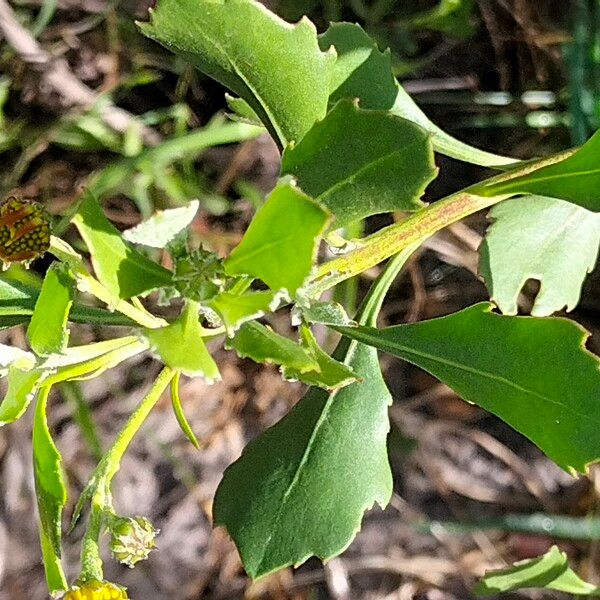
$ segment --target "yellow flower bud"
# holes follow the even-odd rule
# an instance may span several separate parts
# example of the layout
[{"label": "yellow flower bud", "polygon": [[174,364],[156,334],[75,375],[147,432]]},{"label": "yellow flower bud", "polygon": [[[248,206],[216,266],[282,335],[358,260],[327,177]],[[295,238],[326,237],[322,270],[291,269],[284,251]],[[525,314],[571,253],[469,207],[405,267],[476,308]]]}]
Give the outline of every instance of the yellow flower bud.
[{"label": "yellow flower bud", "polygon": [[108,582],[102,582],[93,580],[79,586],[75,586],[64,596],[63,600],[126,600],[129,598],[124,588]]}]

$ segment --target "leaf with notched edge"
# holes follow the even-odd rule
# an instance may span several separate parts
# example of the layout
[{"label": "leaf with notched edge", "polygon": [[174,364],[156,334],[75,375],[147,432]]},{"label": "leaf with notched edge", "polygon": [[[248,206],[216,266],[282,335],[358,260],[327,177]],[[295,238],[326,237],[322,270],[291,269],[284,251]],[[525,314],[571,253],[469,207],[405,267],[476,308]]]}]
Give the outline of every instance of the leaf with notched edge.
[{"label": "leaf with notched edge", "polygon": [[504,316],[493,313],[491,303],[482,303],[448,316],[417,323],[378,329],[367,327],[334,327],[348,337],[402,358],[424,369],[449,386],[464,399],[481,407],[496,415],[528,438],[561,467],[570,471],[586,472],[588,465],[600,460],[600,375],[598,358],[583,347],[588,333],[575,323],[566,319]]},{"label": "leaf with notched edge", "polygon": [[282,147],[293,141],[299,141],[316,120],[323,118],[326,112],[332,64],[335,60],[335,53],[320,50],[315,26],[305,17],[296,26],[286,23],[259,3],[252,0],[158,0],[156,8],[151,12],[151,22],[138,24],[143,33],[184,57],[200,70],[221,83],[247,101]]},{"label": "leaf with notched edge", "polygon": [[336,105],[323,120],[317,123],[297,145],[290,145],[284,152],[282,160],[282,173],[294,176],[302,189],[329,209],[335,216],[334,227],[338,228],[371,215],[399,210],[414,211],[424,206],[420,198],[429,182],[435,177],[437,170],[434,163],[430,135],[418,125],[384,111],[362,110],[354,102],[343,100]]}]

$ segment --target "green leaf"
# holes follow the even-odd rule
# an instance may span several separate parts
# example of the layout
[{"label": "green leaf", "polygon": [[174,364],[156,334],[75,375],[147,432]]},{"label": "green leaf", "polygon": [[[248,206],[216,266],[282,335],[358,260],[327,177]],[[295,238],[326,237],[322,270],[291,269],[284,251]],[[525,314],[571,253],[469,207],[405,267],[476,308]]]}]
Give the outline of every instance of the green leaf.
[{"label": "green leaf", "polygon": [[319,369],[319,365],[315,358],[303,347],[289,339],[276,333],[269,328],[255,321],[251,321],[243,324],[229,342],[230,347],[234,349],[239,356],[249,358],[260,363],[274,363],[296,371],[300,374]]},{"label": "green leaf", "polygon": [[196,449],[200,448],[199,442],[184,413],[179,392],[180,374],[178,371],[171,381],[171,397],[174,413],[179,424],[182,430],[188,439]]},{"label": "green leaf", "polygon": [[151,22],[139,24],[143,33],[184,57],[202,71],[227,87],[249,103],[282,147],[294,140],[299,141],[317,119],[321,119],[326,114],[331,67],[335,59],[333,53],[324,53],[319,50],[315,26],[306,18],[293,26],[280,19],[260,4],[251,0],[160,0],[151,14]]},{"label": "green leaf", "polygon": [[578,303],[582,285],[587,273],[591,272],[596,262],[600,240],[600,216],[569,203],[551,198],[537,196],[526,199],[511,199],[496,205],[488,215],[493,222],[487,232],[481,251],[480,270],[489,289],[491,298],[505,314],[517,314],[517,298],[527,279],[537,279],[541,284],[531,314],[537,316],[546,316],[565,307],[571,311]]},{"label": "green leaf", "polygon": [[217,366],[207,349],[202,336],[202,330],[198,318],[198,305],[193,302],[188,302],[179,319],[167,327],[146,330],[146,335],[155,350],[168,367],[191,377],[201,376],[211,383],[221,378]]},{"label": "green leaf", "polygon": [[303,373],[298,371],[291,367],[287,367],[283,364],[282,371],[284,378],[291,380],[299,380],[304,383],[322,388],[331,391],[346,386],[359,380],[359,378],[353,369],[329,356],[326,352],[321,349],[309,328],[303,325],[300,330],[303,346],[307,349],[317,362],[318,368]]},{"label": "green leaf", "polygon": [[38,365],[38,369],[47,373],[44,383],[48,385],[70,380],[89,379],[97,376],[127,359],[148,349],[148,343],[135,336],[127,336],[86,345],[69,347],[61,354],[54,354],[49,356]]},{"label": "green leaf", "polygon": [[[40,290],[16,281],[9,281],[0,279],[0,330],[29,322],[39,295]],[[121,314],[98,308],[76,303],[72,306],[69,316],[69,320],[76,323],[121,326],[136,326],[135,322]]]},{"label": "green leaf", "polygon": [[168,167],[174,163],[187,160],[192,161],[207,149],[220,145],[234,143],[256,138],[263,133],[264,129],[241,123],[215,123],[211,122],[207,126],[184,134],[172,137],[164,141],[158,146],[146,149],[136,156],[110,162],[108,166],[92,176],[89,181],[88,186],[89,191],[99,199],[119,191],[131,197],[132,193],[131,179],[140,173],[145,174],[149,172],[153,174],[153,179],[156,179],[156,173],[168,172]]},{"label": "green leaf", "polygon": [[50,542],[55,554],[60,557],[61,553],[61,525],[62,511],[67,499],[66,487],[62,469],[62,461],[61,456],[52,439],[48,426],[46,412],[50,386],[43,386],[39,393],[35,414],[33,430],[33,445],[34,471],[36,486],[36,494],[41,525],[45,535]]},{"label": "green leaf", "polygon": [[99,204],[92,195],[86,193],[73,220],[89,249],[96,276],[105,288],[117,299],[127,299],[163,286],[171,285],[172,273],[150,260],[125,243],[117,229],[107,220]]},{"label": "green leaf", "polygon": [[282,173],[294,176],[303,190],[327,207],[335,216],[334,227],[341,227],[374,214],[397,211],[414,211],[425,205],[419,200],[427,185],[437,174],[428,133],[411,122],[383,111],[362,110],[351,101],[341,101],[328,114],[325,119],[317,123],[297,145],[286,147],[282,161]]},{"label": "green leaf", "polygon": [[600,211],[600,199],[598,193],[600,185],[600,132],[597,132],[582,146],[574,152],[568,152],[529,163],[529,170],[524,174],[520,175],[509,172],[500,180],[489,183],[484,183],[478,187],[476,193],[486,196],[493,196],[507,194],[536,194],[566,200],[589,210],[596,212]]},{"label": "green leaf", "polygon": [[229,336],[232,336],[239,327],[245,322],[259,318],[269,312],[274,312],[279,306],[284,297],[279,293],[271,291],[259,291],[257,292],[250,292],[240,295],[229,292],[223,292],[214,297],[209,304],[210,308],[216,311],[223,322]]},{"label": "green leaf", "polygon": [[340,553],[348,546],[359,529],[364,511],[376,503],[385,507],[392,494],[392,478],[387,456],[386,439],[389,427],[387,411],[391,398],[381,376],[376,351],[360,344],[351,344],[343,362],[365,380],[330,394],[312,387],[287,416],[248,445],[240,458],[227,469],[215,496],[214,515],[216,524],[225,526],[237,545],[247,572],[255,579],[289,565],[297,565],[314,555],[326,560]]},{"label": "green leaf", "polygon": [[61,263],[55,262],[47,272],[27,331],[27,336],[32,349],[38,356],[44,356],[54,353],[61,353],[67,346],[69,331],[67,326],[68,318],[74,299],[76,283],[68,268]]},{"label": "green leaf", "polygon": [[376,43],[358,24],[346,23],[332,23],[327,31],[319,36],[319,44],[323,50],[333,46],[338,54],[332,73],[329,103],[334,104],[343,99],[359,99],[360,105],[363,109],[390,110],[394,104],[398,93],[398,84],[393,75],[390,50],[381,53]]},{"label": "green leaf", "polygon": [[448,385],[463,398],[495,414],[528,438],[564,469],[585,472],[588,465],[600,459],[600,429],[596,418],[600,381],[597,357],[586,350],[583,345],[589,334],[576,324],[566,319],[504,316],[492,313],[492,304],[482,303],[449,316],[418,323],[378,329],[362,327],[346,328],[334,327],[346,336],[400,357],[426,370]]},{"label": "green leaf", "polygon": [[26,411],[34,396],[38,385],[44,376],[44,372],[33,368],[33,364],[30,364],[28,368],[16,362],[8,368],[8,386],[7,391],[0,405],[0,427],[13,422],[20,418]]},{"label": "green leaf", "polygon": [[425,29],[437,31],[463,39],[469,39],[475,32],[475,28],[472,23],[473,14],[475,6],[474,0],[440,0],[438,5],[429,10],[411,17],[407,24],[410,28],[419,29]]},{"label": "green leaf", "polygon": [[228,106],[233,112],[227,115],[232,120],[257,126],[262,126],[262,124],[259,117],[247,102],[241,98],[234,97],[226,93],[225,97]]},{"label": "green leaf", "polygon": [[39,533],[46,580],[48,589],[53,596],[60,592],[65,591],[69,588],[63,569],[60,557],[55,551],[50,541],[41,527]]},{"label": "green leaf", "polygon": [[311,272],[320,238],[329,221],[329,214],[312,199],[290,184],[283,183],[276,188],[256,214],[239,245],[235,248],[225,262],[225,269],[229,275],[251,275],[262,280],[274,291],[285,290],[292,297],[303,284]]},{"label": "green leaf", "polygon": [[349,317],[344,308],[340,303],[332,301],[315,301],[309,303],[305,306],[297,305],[294,308],[294,324],[299,324],[303,321],[312,324],[320,324],[346,326],[350,326],[356,323]]},{"label": "green leaf", "polygon": [[183,230],[191,224],[195,217],[199,207],[199,200],[192,200],[187,206],[159,211],[156,212],[153,216],[134,227],[123,232],[123,238],[129,242],[156,248],[164,248]]},{"label": "green leaf", "polygon": [[521,589],[536,588],[543,588],[556,590],[572,594],[592,596],[600,596],[600,589],[584,581],[569,567],[566,553],[560,551],[557,546],[553,546],[547,553],[539,557],[518,562],[506,568],[487,572],[474,591],[479,595],[489,596]]},{"label": "green leaf", "polygon": [[9,316],[24,315],[28,316],[32,314],[40,291],[17,281],[6,280],[0,278],[0,316]]},{"label": "green leaf", "polygon": [[342,98],[351,99],[358,98],[363,108],[386,110],[419,125],[432,135],[433,146],[436,151],[454,158],[482,166],[499,167],[518,162],[514,159],[493,154],[477,149],[454,138],[432,123],[395,79],[393,75],[389,50],[382,54],[375,42],[359,25],[348,23],[334,23],[319,39],[322,50],[333,45],[337,51],[338,57],[333,69],[330,101],[336,102]]}]

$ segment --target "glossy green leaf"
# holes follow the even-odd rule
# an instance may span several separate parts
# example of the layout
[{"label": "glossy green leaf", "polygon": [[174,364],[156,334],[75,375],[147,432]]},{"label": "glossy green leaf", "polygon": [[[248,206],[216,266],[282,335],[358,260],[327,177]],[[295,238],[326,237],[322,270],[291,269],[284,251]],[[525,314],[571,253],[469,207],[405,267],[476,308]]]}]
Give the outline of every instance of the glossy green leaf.
[{"label": "glossy green leaf", "polygon": [[296,371],[300,374],[319,369],[318,361],[305,348],[289,339],[276,333],[269,328],[255,321],[250,321],[242,325],[229,342],[230,347],[241,357],[250,358],[256,362],[263,363],[274,363]]},{"label": "glossy green leaf", "polygon": [[600,216],[567,202],[538,196],[525,199],[511,199],[496,205],[488,215],[493,222],[488,230],[481,249],[480,271],[486,282],[491,298],[505,314],[517,314],[517,299],[527,279],[537,279],[541,285],[530,314],[537,316],[546,316],[563,309],[572,310],[578,303],[584,278],[593,268],[596,262],[600,240]]},{"label": "glossy green leaf", "polygon": [[495,414],[528,438],[564,469],[585,472],[588,465],[600,459],[600,429],[596,418],[600,381],[597,357],[583,347],[589,333],[567,319],[503,316],[493,313],[491,304],[482,303],[448,316],[423,322],[379,329],[360,327],[336,329],[349,337],[400,357],[426,370],[448,385],[463,398]]},{"label": "glossy green leaf", "polygon": [[432,135],[433,146],[436,151],[454,158],[475,164],[492,167],[505,166],[519,161],[477,149],[454,138],[432,123],[400,85],[393,76],[389,51],[381,52],[374,41],[359,25],[348,23],[335,23],[318,39],[323,50],[333,45],[337,51],[338,57],[333,69],[333,75],[331,81],[331,101],[335,102],[343,98],[351,99],[358,98],[363,108],[386,110],[419,125]]},{"label": "glossy green leaf", "polygon": [[134,227],[123,232],[123,238],[129,242],[156,248],[164,248],[183,230],[191,224],[195,217],[199,207],[199,202],[193,199],[187,206],[159,211],[156,212],[153,216]]},{"label": "glossy green leaf", "polygon": [[335,59],[333,53],[320,52],[315,27],[306,17],[296,25],[290,25],[253,0],[159,0],[156,7],[151,13],[151,22],[139,24],[143,33],[183,56],[203,72],[217,80],[247,101],[282,147],[294,140],[300,140],[317,119],[321,119],[326,113],[331,66]]},{"label": "glossy green leaf", "polygon": [[538,588],[550,589],[572,594],[590,596],[600,596],[600,589],[584,581],[569,567],[567,555],[556,546],[552,547],[547,553],[539,557],[518,562],[506,568],[487,572],[474,591],[479,595],[489,596],[521,589]]},{"label": "glossy green leaf", "polygon": [[360,109],[351,101],[344,100],[337,104],[322,121],[316,123],[298,144],[285,149],[282,161],[282,173],[294,176],[303,190],[327,207],[335,215],[334,227],[341,227],[371,215],[399,210],[413,211],[422,207],[421,197],[427,185],[437,174],[429,136],[422,128],[409,121],[395,116],[385,111],[373,111]]},{"label": "glossy green leaf", "polygon": [[169,326],[157,329],[146,330],[146,334],[153,348],[168,367],[191,377],[201,376],[211,383],[220,379],[219,369],[207,349],[203,339],[202,330],[198,317],[198,306],[192,302],[188,302],[180,318]]},{"label": "glossy green leaf", "polygon": [[116,299],[127,299],[147,292],[159,287],[171,285],[172,273],[152,261],[124,242],[119,232],[106,218],[100,206],[93,196],[86,194],[79,206],[78,211],[73,220],[89,250],[97,278]]},{"label": "glossy green leaf", "polygon": [[304,383],[331,391],[346,386],[359,380],[359,376],[348,366],[334,359],[319,346],[314,336],[308,327],[303,326],[300,330],[302,344],[314,358],[318,365],[318,369],[310,370],[303,373],[296,370],[294,368],[283,366],[282,371],[283,377],[289,380],[299,380]]},{"label": "glossy green leaf", "polygon": [[256,292],[248,292],[240,295],[229,292],[223,292],[214,297],[209,304],[212,309],[216,311],[223,322],[229,336],[233,335],[236,330],[245,322],[258,318],[269,312],[275,311],[283,299],[281,294],[271,291],[260,291]]},{"label": "glossy green leaf", "polygon": [[597,132],[582,146],[574,152],[570,152],[529,163],[529,168],[527,173],[520,175],[509,172],[498,181],[482,184],[476,192],[482,195],[492,196],[510,193],[517,194],[536,194],[566,200],[592,211],[596,212],[600,211],[600,198],[598,191],[600,184],[600,132]]},{"label": "glossy green leaf", "polygon": [[40,389],[36,407],[33,430],[33,447],[34,469],[39,515],[42,528],[56,555],[61,556],[61,525],[62,511],[67,499],[66,485],[62,469],[62,458],[52,439],[48,426],[46,413],[48,397],[50,390],[50,386],[45,386]]},{"label": "glossy green leaf", "polygon": [[182,404],[179,392],[180,374],[178,371],[171,381],[171,397],[174,413],[180,427],[190,442],[198,449],[200,445],[196,436],[185,415]]},{"label": "glossy green leaf", "polygon": [[376,503],[385,507],[392,494],[392,478],[387,455],[386,439],[389,427],[387,411],[391,398],[381,376],[376,351],[360,344],[351,344],[343,362],[365,380],[330,393],[312,387],[287,416],[248,445],[238,460],[227,469],[215,496],[214,515],[216,525],[224,525],[237,545],[247,572],[255,579],[289,565],[297,565],[314,555],[326,560],[338,554],[347,547],[359,529],[364,511]]},{"label": "glossy green leaf", "polygon": [[274,291],[285,290],[292,296],[303,284],[311,272],[320,238],[329,221],[329,215],[327,211],[297,188],[284,182],[276,188],[256,214],[239,245],[235,248],[225,262],[225,269],[231,275],[251,275],[262,280]]},{"label": "glossy green leaf", "polygon": [[54,353],[61,353],[67,346],[69,332],[67,324],[75,293],[76,283],[68,268],[63,263],[55,262],[47,272],[27,331],[27,336],[32,350],[39,356],[44,356]]}]

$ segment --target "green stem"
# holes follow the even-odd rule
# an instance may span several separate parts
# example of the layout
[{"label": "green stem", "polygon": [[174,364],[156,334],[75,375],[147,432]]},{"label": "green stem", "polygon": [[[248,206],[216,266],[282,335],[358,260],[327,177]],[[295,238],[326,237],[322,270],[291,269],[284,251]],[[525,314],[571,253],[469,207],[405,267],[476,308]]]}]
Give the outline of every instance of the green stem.
[{"label": "green stem", "polygon": [[171,367],[164,367],[154,383],[151,389],[131,416],[111,447],[99,465],[98,472],[104,484],[98,487],[108,489],[112,479],[120,467],[120,461],[134,437],[156,404],[176,373]]},{"label": "green stem", "polygon": [[513,180],[550,165],[563,161],[578,150],[572,149],[538,160],[521,163],[517,167],[481,182],[477,183],[432,204],[399,223],[389,226],[364,239],[357,241],[358,248],[344,255],[322,264],[319,268],[315,277],[307,287],[307,293],[314,297],[320,296],[323,292],[395,255],[414,244],[418,245],[440,230],[472,214],[519,194],[511,189]]},{"label": "green stem", "polygon": [[326,290],[374,266],[408,248],[420,244],[435,233],[453,223],[511,196],[510,195],[487,197],[475,195],[465,191],[454,194],[433,204],[403,221],[383,229],[360,241],[360,246],[356,249],[321,265],[313,282],[309,284],[308,293],[314,296],[319,296]]},{"label": "green stem", "polygon": [[377,280],[373,283],[361,307],[357,320],[362,325],[376,327],[376,321],[388,291],[396,278],[414,252],[418,249],[419,244],[413,244],[403,250],[393,257],[379,276]]},{"label": "green stem", "polygon": [[103,511],[102,506],[94,502],[91,509],[90,521],[82,543],[81,562],[81,573],[78,581],[84,582],[92,580],[103,581],[103,563],[100,555],[99,540],[102,528],[102,523]]},{"label": "green stem", "polygon": [[82,494],[76,510],[77,515],[81,509],[81,501],[91,498],[91,517],[82,548],[81,563],[82,567],[81,580],[102,579],[102,563],[99,552],[99,539],[106,510],[112,510],[112,504],[110,488],[111,481],[119,469],[121,460],[129,445],[175,375],[175,371],[168,367],[164,367],[148,393],[128,420],[111,447],[100,462],[91,478],[90,482]]}]

